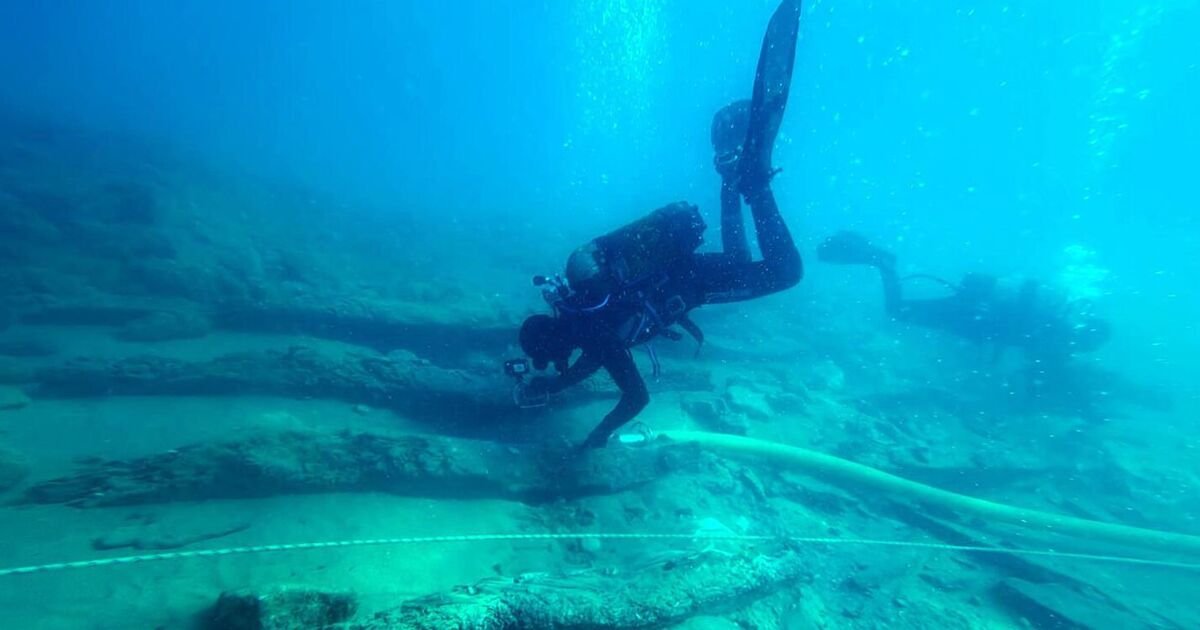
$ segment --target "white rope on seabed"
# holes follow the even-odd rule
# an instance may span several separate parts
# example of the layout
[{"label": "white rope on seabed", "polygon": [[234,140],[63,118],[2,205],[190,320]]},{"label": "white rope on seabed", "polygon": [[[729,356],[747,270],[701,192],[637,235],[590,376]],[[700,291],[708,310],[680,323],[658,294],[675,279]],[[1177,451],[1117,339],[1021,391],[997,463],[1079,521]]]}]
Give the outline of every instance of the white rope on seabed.
[{"label": "white rope on seabed", "polygon": [[531,534],[484,534],[362,539],[263,545],[180,551],[45,564],[0,569],[0,577],[6,576],[172,560],[291,551],[374,546],[538,540],[596,539],[603,540],[688,540],[758,542],[780,542],[810,545],[852,545],[893,547],[1042,557],[1151,566],[1200,571],[1200,564],[1128,557],[1055,551],[947,544],[928,542],[822,537],[786,537],[730,534],[581,533],[535,533]]}]

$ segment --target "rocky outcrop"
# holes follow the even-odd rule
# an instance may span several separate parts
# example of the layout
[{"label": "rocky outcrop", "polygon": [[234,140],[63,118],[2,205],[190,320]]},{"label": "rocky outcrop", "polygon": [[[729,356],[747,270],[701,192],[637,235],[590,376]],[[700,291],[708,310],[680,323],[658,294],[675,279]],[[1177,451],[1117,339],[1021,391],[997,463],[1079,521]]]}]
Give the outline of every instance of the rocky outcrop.
[{"label": "rocky outcrop", "polygon": [[212,608],[202,615],[201,627],[207,630],[320,630],[328,628],[344,628],[343,623],[352,618],[358,606],[355,596],[343,593],[332,593],[300,587],[282,587],[265,593],[251,592],[228,592],[222,594]]},{"label": "rocky outcrop", "polygon": [[91,462],[74,475],[38,483],[27,489],[22,502],[94,507],[230,498],[248,498],[300,493],[367,491],[449,499],[490,498],[543,502],[559,498],[611,493],[649,483],[669,471],[686,470],[699,465],[694,458],[684,457],[682,450],[610,449],[580,456],[561,450],[427,436],[386,437],[372,434],[284,432],[257,435],[241,441],[199,444],[143,458]]},{"label": "rocky outcrop", "polygon": [[746,435],[749,424],[745,414],[732,410],[723,398],[710,394],[708,395],[693,395],[682,401],[681,408],[689,417],[704,428],[715,432],[742,435]]},{"label": "rocky outcrop", "polygon": [[195,312],[179,311],[163,311],[149,314],[129,322],[115,332],[115,336],[120,340],[139,342],[154,342],[205,337],[210,332],[211,325],[207,318]]},{"label": "rocky outcrop", "polygon": [[223,305],[214,315],[214,324],[224,329],[272,333],[303,334],[353,343],[386,352],[404,347],[436,362],[461,361],[467,354],[501,352],[516,341],[517,318],[502,314],[489,304],[481,302],[472,307],[454,303],[437,304],[393,301],[379,301],[311,295],[301,295],[290,298]]},{"label": "rocky outcrop", "polygon": [[[453,302],[438,304],[384,300],[371,300],[306,293],[285,297],[248,299],[234,296],[233,289],[218,288],[204,289],[203,295],[193,295],[187,287],[213,283],[206,274],[181,268],[171,274],[148,276],[139,280],[155,285],[149,292],[166,297],[110,298],[99,296],[90,299],[58,301],[23,310],[20,322],[37,325],[100,326],[117,327],[119,338],[140,341],[153,341],[200,336],[211,328],[258,333],[303,335],[346,342],[384,352],[405,348],[439,363],[460,363],[476,353],[500,355],[515,343],[519,319],[486,302],[471,303]],[[139,269],[149,269],[150,263],[140,263]],[[179,284],[178,292],[164,285]]]},{"label": "rocky outcrop", "polygon": [[488,377],[460,370],[446,369],[403,352],[386,356],[370,353],[323,354],[305,346],[294,346],[285,350],[228,354],[206,362],[191,362],[154,355],[120,359],[79,358],[37,371],[38,395],[63,397],[109,395],[231,395],[260,394],[333,399],[395,409],[440,420],[440,426],[451,426],[455,417],[468,419],[483,417],[500,420],[517,414],[509,395],[510,385],[499,375]]},{"label": "rocky outcrop", "polygon": [[405,602],[397,609],[376,614],[371,620],[350,626],[358,630],[515,630],[609,628],[660,628],[682,623],[695,616],[722,614],[743,607],[798,580],[807,573],[806,563],[797,555],[787,550],[766,554],[678,553],[632,571],[585,570],[567,574],[541,574],[511,578],[494,578],[460,588],[453,592]]}]

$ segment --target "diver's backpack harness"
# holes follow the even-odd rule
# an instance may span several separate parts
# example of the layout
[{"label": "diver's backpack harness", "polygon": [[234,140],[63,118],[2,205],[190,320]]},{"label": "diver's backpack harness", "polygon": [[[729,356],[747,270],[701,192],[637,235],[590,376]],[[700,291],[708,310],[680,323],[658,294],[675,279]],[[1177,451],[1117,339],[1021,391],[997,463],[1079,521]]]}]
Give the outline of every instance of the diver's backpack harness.
[{"label": "diver's backpack harness", "polygon": [[678,270],[689,263],[692,255],[702,242],[706,226],[697,206],[681,201],[658,209],[640,219],[597,239],[598,244],[606,254],[613,287],[612,303],[633,307],[637,312],[636,325],[617,332],[629,347],[645,344],[653,365],[653,374],[657,378],[662,370],[652,341],[660,335],[677,342],[683,335],[672,328],[677,323],[696,340],[698,345],[703,343],[703,333],[688,316],[689,306],[679,290],[677,279]]},{"label": "diver's backpack harness", "polygon": [[[674,341],[682,340],[683,335],[672,327],[677,324],[697,342],[697,356],[704,341],[703,332],[688,315],[688,305],[680,294],[672,290],[673,279],[668,272],[661,272],[657,277],[638,282],[631,283],[629,290],[623,292],[612,301],[616,304],[626,304],[636,308],[637,315],[629,323],[637,322],[634,326],[615,331],[628,347],[644,345],[652,363],[652,376],[657,379],[661,374],[661,366],[653,340],[659,335]],[[663,308],[655,308],[656,301],[660,303]]]},{"label": "diver's backpack harness", "polygon": [[628,347],[645,344],[652,360],[655,378],[662,372],[652,340],[659,335],[678,341],[684,336],[672,327],[678,325],[698,343],[697,353],[704,340],[703,331],[687,316],[690,308],[679,289],[676,272],[686,265],[701,243],[706,226],[697,207],[685,202],[677,202],[658,209],[644,217],[598,238],[576,251],[592,251],[603,258],[603,269],[593,276],[585,279],[535,277],[535,284],[545,287],[542,293],[559,317],[565,314],[589,315],[607,312],[616,307],[626,307],[635,314],[629,321],[614,331]]}]

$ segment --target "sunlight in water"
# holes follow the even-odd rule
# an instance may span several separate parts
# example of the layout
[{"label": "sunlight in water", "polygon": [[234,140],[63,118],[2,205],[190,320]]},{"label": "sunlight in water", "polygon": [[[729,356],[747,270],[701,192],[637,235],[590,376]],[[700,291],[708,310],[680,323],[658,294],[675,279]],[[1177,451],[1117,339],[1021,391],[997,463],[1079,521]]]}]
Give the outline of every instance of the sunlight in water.
[{"label": "sunlight in water", "polygon": [[1098,169],[1102,170],[1118,166],[1113,160],[1114,146],[1128,126],[1126,115],[1138,102],[1153,98],[1152,92],[1134,83],[1141,74],[1136,68],[1143,44],[1157,26],[1177,10],[1195,6],[1196,0],[1165,0],[1161,2],[1137,4],[1134,15],[1121,20],[1119,29],[1111,34],[1097,72],[1097,84],[1093,109],[1089,117],[1088,139]]},{"label": "sunlight in water", "polygon": [[578,3],[575,18],[578,35],[575,44],[579,57],[577,97],[582,101],[582,132],[610,132],[619,128],[623,120],[635,119],[643,112],[647,94],[664,47],[664,37],[661,27],[663,0],[595,0]]},{"label": "sunlight in water", "polygon": [[1109,270],[1097,264],[1097,252],[1082,245],[1074,244],[1065,248],[1062,252],[1064,263],[1059,279],[1061,285],[1067,293],[1068,300],[1072,302],[1082,300],[1094,300],[1104,296],[1104,284],[1110,274]]}]

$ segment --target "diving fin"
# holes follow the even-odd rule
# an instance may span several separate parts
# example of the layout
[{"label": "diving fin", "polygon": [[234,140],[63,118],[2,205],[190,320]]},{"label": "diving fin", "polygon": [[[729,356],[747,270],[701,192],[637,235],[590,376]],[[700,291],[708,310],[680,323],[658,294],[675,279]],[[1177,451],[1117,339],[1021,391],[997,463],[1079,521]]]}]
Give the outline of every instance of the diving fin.
[{"label": "diving fin", "polygon": [[772,174],[771,156],[788,98],[794,65],[801,11],[800,0],[783,0],[771,18],[764,36],[756,73],[745,141],[743,145],[742,191],[751,190],[768,184]]},{"label": "diving fin", "polygon": [[895,256],[873,245],[864,237],[856,232],[848,231],[841,231],[822,242],[818,247],[818,258],[823,262],[835,264],[851,264],[895,267]]}]

